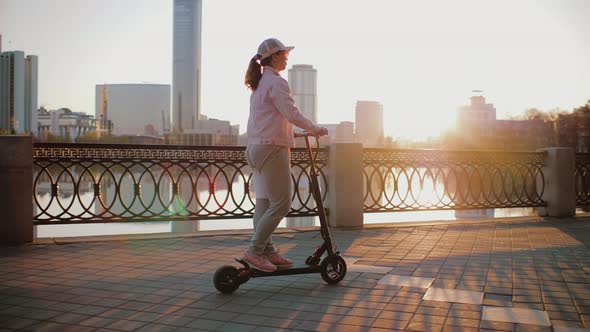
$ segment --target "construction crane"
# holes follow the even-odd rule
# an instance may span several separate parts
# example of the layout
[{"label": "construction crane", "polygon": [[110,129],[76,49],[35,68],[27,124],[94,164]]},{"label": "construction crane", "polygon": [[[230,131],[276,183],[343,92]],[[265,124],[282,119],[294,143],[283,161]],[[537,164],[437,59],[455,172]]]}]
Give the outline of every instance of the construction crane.
[{"label": "construction crane", "polygon": [[98,135],[99,139],[103,134],[104,133],[108,131],[107,120],[107,98],[108,100],[107,93],[107,86],[105,83],[102,87],[101,94],[101,99],[100,118],[98,122],[99,128],[97,128]]}]

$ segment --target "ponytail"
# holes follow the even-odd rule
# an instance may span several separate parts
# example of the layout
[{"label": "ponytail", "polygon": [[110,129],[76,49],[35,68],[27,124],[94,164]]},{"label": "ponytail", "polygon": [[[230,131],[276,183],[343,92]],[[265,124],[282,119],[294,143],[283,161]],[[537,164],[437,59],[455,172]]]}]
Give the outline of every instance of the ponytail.
[{"label": "ponytail", "polygon": [[257,54],[250,60],[245,77],[245,84],[248,89],[255,91],[258,86],[260,80],[262,76],[262,70],[261,66],[258,62],[260,55]]},{"label": "ponytail", "polygon": [[257,54],[250,60],[245,77],[245,84],[247,88],[253,91],[257,89],[259,83],[262,77],[262,66],[270,65],[271,61],[271,56],[265,58],[260,61],[260,63],[257,61],[261,58],[261,54]]}]

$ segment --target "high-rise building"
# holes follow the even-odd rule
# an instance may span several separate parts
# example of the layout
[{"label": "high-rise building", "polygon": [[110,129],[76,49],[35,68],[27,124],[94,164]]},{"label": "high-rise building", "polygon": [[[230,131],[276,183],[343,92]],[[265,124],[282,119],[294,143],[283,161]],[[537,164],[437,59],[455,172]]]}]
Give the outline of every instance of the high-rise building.
[{"label": "high-rise building", "polygon": [[38,57],[34,55],[25,56],[23,51],[0,52],[0,130],[14,134],[29,133],[37,136],[37,116],[38,70]]},{"label": "high-rise building", "polygon": [[293,65],[291,69],[288,72],[288,79],[292,94],[295,104],[305,116],[317,123],[317,70],[311,65],[306,65],[303,64],[299,65]]},{"label": "high-rise building", "polygon": [[[104,85],[96,85],[95,94],[95,116],[97,123],[97,132],[104,134],[111,133],[115,135],[146,135],[146,126],[154,129],[162,136],[168,127],[168,116],[170,113],[170,85],[158,84],[106,84]],[[149,131],[154,132],[151,128]]]},{"label": "high-rise building", "polygon": [[470,104],[459,108],[457,116],[457,126],[458,132],[462,134],[465,138],[476,142],[482,140],[487,140],[494,135],[494,126],[496,122],[496,110],[493,104],[487,103],[484,97],[480,95],[470,97]]},{"label": "high-rise building", "polygon": [[179,131],[194,129],[196,121],[201,118],[200,101],[201,81],[200,83],[201,65],[202,4],[202,0],[174,0],[173,17],[173,71],[172,94],[172,130]]},{"label": "high-rise building", "polygon": [[384,134],[383,127],[383,107],[381,103],[376,101],[357,101],[355,115],[355,121],[356,131],[355,129],[356,140],[366,146],[377,146],[382,144]]}]

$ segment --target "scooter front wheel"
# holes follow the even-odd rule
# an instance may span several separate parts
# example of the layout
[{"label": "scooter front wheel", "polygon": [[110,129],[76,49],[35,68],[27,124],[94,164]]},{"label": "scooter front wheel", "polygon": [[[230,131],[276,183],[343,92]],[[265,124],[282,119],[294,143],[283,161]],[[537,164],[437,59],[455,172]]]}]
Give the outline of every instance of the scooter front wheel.
[{"label": "scooter front wheel", "polygon": [[233,266],[227,265],[221,267],[215,272],[213,280],[215,288],[219,291],[224,294],[230,294],[234,292],[238,288],[241,283],[238,273],[238,269]]},{"label": "scooter front wheel", "polygon": [[321,263],[320,268],[320,272],[323,279],[329,284],[336,284],[342,280],[345,276],[347,269],[345,260],[339,255],[334,254],[326,257]]}]

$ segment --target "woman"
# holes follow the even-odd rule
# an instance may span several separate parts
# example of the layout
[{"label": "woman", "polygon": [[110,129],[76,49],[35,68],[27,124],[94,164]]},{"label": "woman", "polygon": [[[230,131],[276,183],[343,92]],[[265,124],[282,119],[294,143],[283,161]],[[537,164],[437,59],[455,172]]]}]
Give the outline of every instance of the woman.
[{"label": "woman", "polygon": [[280,76],[279,72],[286,69],[289,52],[295,47],[285,47],[279,40],[272,38],[262,42],[258,49],[258,53],[250,60],[245,79],[245,84],[252,92],[250,99],[250,113],[247,127],[248,141],[246,157],[254,175],[254,183],[256,195],[256,204],[253,218],[254,234],[248,249],[244,252],[243,259],[257,269],[267,272],[273,272],[279,267],[291,266],[293,261],[280,255],[272,242],[271,235],[281,221],[290,210],[291,200],[290,147],[294,145],[294,125],[318,136],[327,135],[327,129],[318,126],[304,116],[295,105],[287,81]]}]

